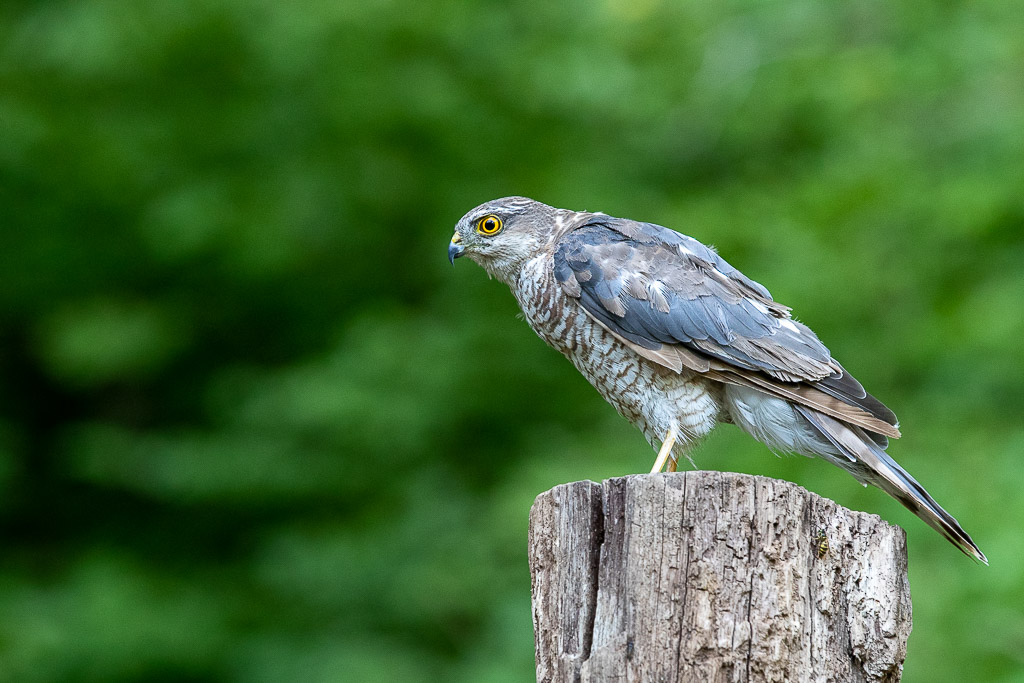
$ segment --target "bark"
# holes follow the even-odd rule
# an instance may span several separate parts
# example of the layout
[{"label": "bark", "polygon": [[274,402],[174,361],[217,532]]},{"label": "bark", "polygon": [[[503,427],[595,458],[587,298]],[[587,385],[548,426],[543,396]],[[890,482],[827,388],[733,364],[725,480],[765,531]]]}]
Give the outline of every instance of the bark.
[{"label": "bark", "polygon": [[762,477],[706,471],[698,471],[569,483],[540,494],[531,510],[529,544],[538,682],[654,681],[899,681],[911,626],[905,533],[874,515],[851,511],[793,484]]}]

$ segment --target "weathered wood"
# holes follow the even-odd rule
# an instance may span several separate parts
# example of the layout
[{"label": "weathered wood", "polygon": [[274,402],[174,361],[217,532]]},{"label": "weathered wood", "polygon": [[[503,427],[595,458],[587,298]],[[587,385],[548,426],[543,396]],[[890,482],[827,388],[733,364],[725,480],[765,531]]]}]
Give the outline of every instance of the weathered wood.
[{"label": "weathered wood", "polygon": [[529,543],[538,680],[544,683],[618,681],[656,682],[697,681],[899,681],[911,624],[905,533],[874,515],[851,511],[788,482],[731,473],[696,471],[683,473],[628,476],[597,483],[586,481],[562,485],[540,495],[531,510]]}]

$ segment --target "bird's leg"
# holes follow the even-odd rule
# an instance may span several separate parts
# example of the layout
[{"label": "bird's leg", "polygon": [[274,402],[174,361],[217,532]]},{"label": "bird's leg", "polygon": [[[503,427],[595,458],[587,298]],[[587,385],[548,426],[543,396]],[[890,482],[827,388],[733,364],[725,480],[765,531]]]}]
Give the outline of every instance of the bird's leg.
[{"label": "bird's leg", "polygon": [[[674,429],[669,429],[664,440],[651,473],[660,473],[670,455],[676,439],[676,434]],[[675,471],[676,458],[672,458],[670,466],[670,471]]]}]

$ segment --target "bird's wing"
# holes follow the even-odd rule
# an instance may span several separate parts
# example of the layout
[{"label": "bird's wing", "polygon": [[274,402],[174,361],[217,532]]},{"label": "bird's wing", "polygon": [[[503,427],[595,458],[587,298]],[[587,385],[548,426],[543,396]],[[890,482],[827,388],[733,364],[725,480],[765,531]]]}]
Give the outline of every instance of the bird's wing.
[{"label": "bird's wing", "polygon": [[750,386],[819,410],[879,434],[898,437],[895,414],[874,398],[839,364],[811,330],[790,317],[790,309],[774,301],[767,290],[732,267],[714,251],[694,239],[660,226],[593,214],[559,239],[554,252],[554,274],[564,291],[579,302],[593,319],[648,359],[678,371],[687,368],[719,380]]}]

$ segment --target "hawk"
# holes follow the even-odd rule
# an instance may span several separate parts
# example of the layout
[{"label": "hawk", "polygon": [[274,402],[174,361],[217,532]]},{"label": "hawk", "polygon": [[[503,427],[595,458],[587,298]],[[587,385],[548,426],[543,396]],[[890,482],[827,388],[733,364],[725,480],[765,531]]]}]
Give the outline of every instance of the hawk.
[{"label": "hawk", "polygon": [[792,318],[790,308],[774,301],[767,289],[739,272],[707,245],[663,226],[592,213],[558,209],[524,197],[509,197],[484,203],[460,218],[448,248],[449,261],[465,255],[510,287],[530,327],[548,344],[563,354],[619,413],[640,430],[658,453],[652,472],[674,471],[678,461],[719,423],[732,423],[773,450],[820,457],[844,469],[862,483],[875,485],[891,495],[966,554],[988,564],[985,555],[951,515],[944,510],[911,475],[887,455],[888,438],[900,437],[896,416],[848,373],[809,328]]}]

